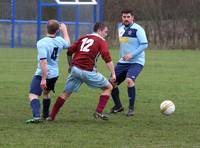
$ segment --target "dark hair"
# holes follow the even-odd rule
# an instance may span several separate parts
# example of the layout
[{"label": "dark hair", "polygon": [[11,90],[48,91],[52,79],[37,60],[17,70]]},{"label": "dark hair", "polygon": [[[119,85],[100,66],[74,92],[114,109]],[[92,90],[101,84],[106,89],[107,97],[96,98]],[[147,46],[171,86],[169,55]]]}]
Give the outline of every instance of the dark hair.
[{"label": "dark hair", "polygon": [[121,15],[124,14],[128,14],[129,13],[133,16],[134,15],[132,10],[130,9],[125,9],[121,11]]},{"label": "dark hair", "polygon": [[56,30],[59,30],[59,23],[55,20],[49,20],[47,24],[47,32],[50,34],[54,34],[58,31]]},{"label": "dark hair", "polygon": [[97,32],[98,30],[102,30],[107,26],[105,24],[101,22],[98,22],[94,25],[93,30],[95,32]]}]

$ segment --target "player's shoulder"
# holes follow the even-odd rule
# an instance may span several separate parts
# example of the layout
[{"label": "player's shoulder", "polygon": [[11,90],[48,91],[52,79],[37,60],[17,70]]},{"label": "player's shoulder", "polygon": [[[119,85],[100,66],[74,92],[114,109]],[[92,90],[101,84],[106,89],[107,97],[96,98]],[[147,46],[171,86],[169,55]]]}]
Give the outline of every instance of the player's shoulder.
[{"label": "player's shoulder", "polygon": [[117,25],[118,29],[123,28],[124,30],[124,26],[123,23],[118,23]]},{"label": "player's shoulder", "polygon": [[88,38],[88,34],[84,35],[81,35],[79,38],[79,40],[81,40],[85,38]]},{"label": "player's shoulder", "polygon": [[63,40],[65,39],[61,36],[56,36],[55,38],[58,40]]},{"label": "player's shoulder", "polygon": [[87,35],[91,38],[101,41],[105,42],[106,40],[101,36],[97,33],[94,33]]},{"label": "player's shoulder", "polygon": [[134,23],[131,27],[131,28],[139,30],[144,30],[142,26],[136,23]]},{"label": "player's shoulder", "polygon": [[45,37],[37,41],[37,46],[39,46],[44,45],[47,41],[47,37]]}]

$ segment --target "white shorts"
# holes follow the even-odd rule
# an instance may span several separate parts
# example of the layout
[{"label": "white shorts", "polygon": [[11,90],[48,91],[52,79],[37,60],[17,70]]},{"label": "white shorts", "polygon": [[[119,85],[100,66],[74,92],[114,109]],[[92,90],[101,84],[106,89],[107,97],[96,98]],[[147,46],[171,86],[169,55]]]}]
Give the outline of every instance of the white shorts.
[{"label": "white shorts", "polygon": [[75,66],[74,65],[71,69],[71,72],[67,79],[65,87],[65,91],[68,92],[77,92],[80,87],[82,83],[86,83],[89,86],[95,88],[104,88],[108,86],[109,82],[102,74],[95,71],[89,71],[83,70]]}]

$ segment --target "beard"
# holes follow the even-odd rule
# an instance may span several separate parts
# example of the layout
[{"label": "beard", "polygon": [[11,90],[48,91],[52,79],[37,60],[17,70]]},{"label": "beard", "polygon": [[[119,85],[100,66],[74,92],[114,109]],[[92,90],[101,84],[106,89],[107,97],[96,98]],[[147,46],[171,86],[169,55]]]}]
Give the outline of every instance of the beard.
[{"label": "beard", "polygon": [[129,27],[131,23],[128,21],[124,21],[123,24],[127,27]]}]

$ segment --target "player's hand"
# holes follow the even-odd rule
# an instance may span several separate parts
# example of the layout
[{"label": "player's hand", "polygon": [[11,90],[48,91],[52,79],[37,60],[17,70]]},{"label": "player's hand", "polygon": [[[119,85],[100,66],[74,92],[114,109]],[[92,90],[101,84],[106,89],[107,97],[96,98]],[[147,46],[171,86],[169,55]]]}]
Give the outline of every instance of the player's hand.
[{"label": "player's hand", "polygon": [[43,80],[42,78],[40,85],[42,89],[42,90],[46,90],[47,89],[46,80]]},{"label": "player's hand", "polygon": [[129,54],[126,54],[123,58],[124,61],[128,61],[133,57],[131,53],[127,53]]},{"label": "player's hand", "polygon": [[71,71],[71,66],[69,66],[68,69],[68,73],[72,72]]},{"label": "player's hand", "polygon": [[61,23],[60,26],[60,30],[63,32],[67,31],[67,28],[65,24],[63,23]]},{"label": "player's hand", "polygon": [[110,82],[113,83],[116,81],[116,75],[114,74],[112,74],[110,78]]}]

